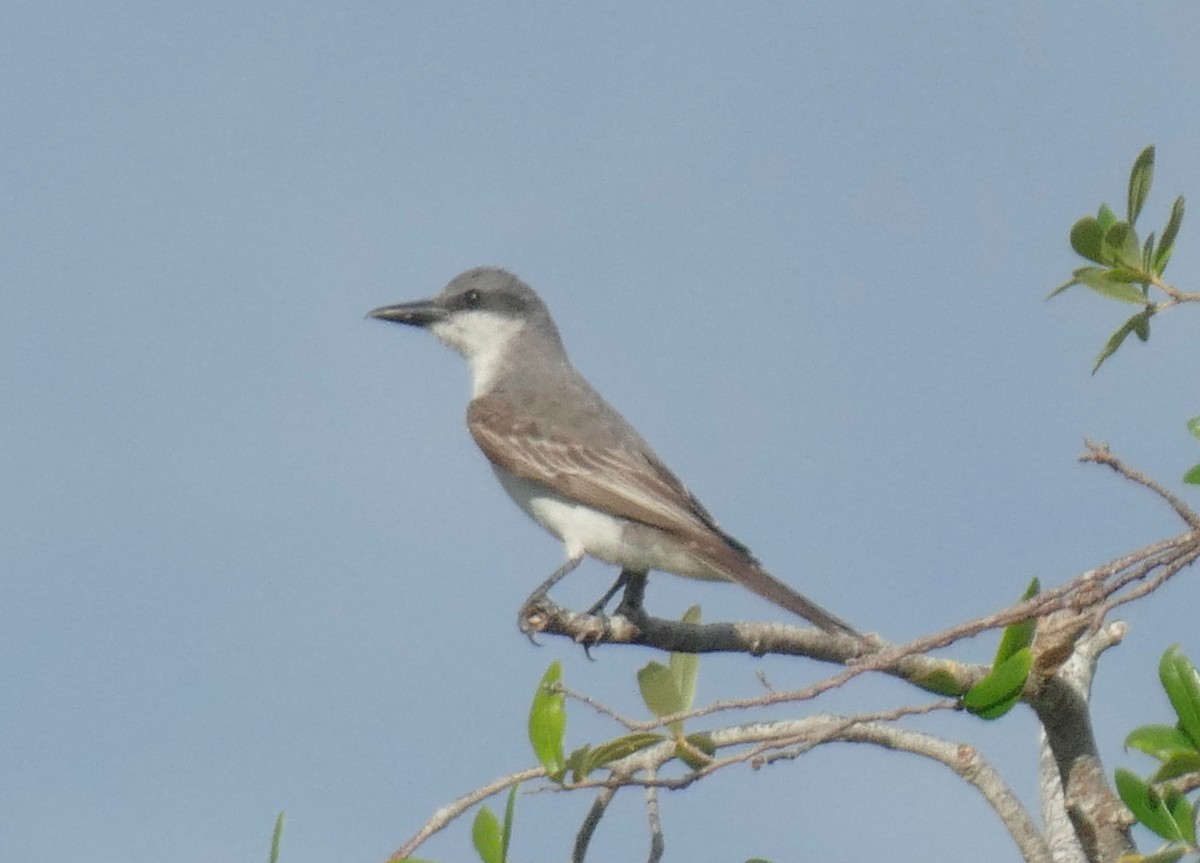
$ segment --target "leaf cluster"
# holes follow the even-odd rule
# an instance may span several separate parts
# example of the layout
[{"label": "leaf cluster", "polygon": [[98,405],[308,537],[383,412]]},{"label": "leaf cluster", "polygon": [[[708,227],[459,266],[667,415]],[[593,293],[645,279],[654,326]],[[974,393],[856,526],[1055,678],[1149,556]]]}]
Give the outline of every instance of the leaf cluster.
[{"label": "leaf cluster", "polygon": [[[565,781],[569,770],[572,782],[580,782],[596,770],[669,739],[668,735],[654,732],[634,732],[594,746],[587,743],[564,756],[564,742],[566,726],[565,697],[557,687],[561,674],[561,664],[555,661],[544,675],[534,696],[529,719],[529,738],[535,754],[551,779],[558,782]],[[696,654],[671,653],[667,665],[652,660],[637,673],[638,685],[644,702],[654,715],[664,717],[686,712],[693,704],[700,659]],[[677,756],[692,769],[698,769],[714,752],[711,736],[703,733],[684,735],[682,720],[676,719],[667,724],[667,729],[676,741]],[[699,623],[701,618],[699,606],[692,606],[681,619],[686,623]]]},{"label": "leaf cluster", "polygon": [[1175,725],[1151,724],[1134,729],[1126,738],[1125,746],[1148,754],[1159,762],[1157,770],[1145,780],[1126,767],[1115,770],[1115,782],[1118,793],[1137,821],[1169,843],[1153,855],[1128,857],[1129,862],[1153,863],[1178,860],[1186,854],[1197,852],[1196,820],[1200,812],[1200,800],[1193,804],[1172,780],[1200,775],[1200,675],[1187,657],[1175,645],[1165,652],[1159,664],[1160,682],[1176,715]]},{"label": "leaf cluster", "polygon": [[[1033,666],[1033,656],[1031,648],[1036,632],[1037,619],[1030,619],[1012,624],[1005,628],[994,659],[991,672],[976,684],[963,696],[962,703],[967,710],[983,719],[992,720],[1000,718],[1007,713],[1019,702],[1027,679]],[[1040,590],[1039,578],[1034,577],[1020,599],[1025,601],[1037,595]]]},{"label": "leaf cluster", "polygon": [[1150,318],[1159,310],[1159,305],[1150,298],[1150,286],[1161,285],[1161,277],[1172,255],[1184,214],[1185,205],[1183,196],[1177,196],[1159,239],[1153,231],[1141,242],[1135,227],[1152,186],[1156,148],[1152,145],[1146,147],[1135,160],[1128,183],[1125,219],[1119,219],[1107,204],[1101,203],[1096,216],[1086,216],[1076,221],[1070,232],[1070,243],[1075,252],[1092,263],[1073,270],[1071,278],[1051,292],[1050,299],[1075,285],[1082,284],[1106,298],[1142,307],[1112,334],[1100,352],[1093,367],[1093,374],[1106,359],[1116,352],[1131,333],[1144,342],[1150,337]]}]

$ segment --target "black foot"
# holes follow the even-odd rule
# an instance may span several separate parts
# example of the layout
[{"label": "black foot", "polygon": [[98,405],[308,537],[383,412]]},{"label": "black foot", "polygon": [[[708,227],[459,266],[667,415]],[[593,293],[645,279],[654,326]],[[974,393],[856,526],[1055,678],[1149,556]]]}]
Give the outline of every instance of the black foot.
[{"label": "black foot", "polygon": [[614,583],[586,612],[590,615],[601,615],[610,600],[627,584],[630,574],[629,570],[622,570]]},{"label": "black foot", "polygon": [[646,573],[626,571],[621,574],[625,580],[623,596],[614,614],[623,616],[632,621],[637,622],[645,617],[643,605],[645,591],[648,579]]}]

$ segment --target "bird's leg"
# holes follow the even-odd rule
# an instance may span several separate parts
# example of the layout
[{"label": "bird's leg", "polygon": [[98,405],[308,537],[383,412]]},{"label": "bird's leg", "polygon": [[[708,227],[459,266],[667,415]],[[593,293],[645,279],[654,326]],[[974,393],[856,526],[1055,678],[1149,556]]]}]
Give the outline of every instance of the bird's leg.
[{"label": "bird's leg", "polygon": [[603,612],[606,606],[616,593],[626,586],[629,575],[629,571],[623,569],[616,580],[610,588],[588,609],[587,613],[594,616]]},{"label": "bird's leg", "polygon": [[544,597],[549,591],[554,586],[578,566],[583,558],[583,554],[569,558],[529,595],[525,603],[527,606]]},{"label": "bird's leg", "polygon": [[[635,622],[644,617],[642,605],[647,579],[647,573],[623,569],[617,579],[601,598],[588,609],[587,614],[594,616],[604,614],[604,608],[616,593],[624,588],[622,599],[614,613]],[[599,643],[599,634],[597,634],[597,642],[584,644],[585,653],[589,659],[593,659],[590,652],[591,647]]]},{"label": "bird's leg", "polygon": [[623,569],[617,579],[601,598],[589,608],[587,613],[591,615],[601,614],[607,604],[617,592],[624,588],[622,599],[614,613],[632,620],[644,614],[642,606],[647,579],[647,573],[627,569]]},{"label": "bird's leg", "polygon": [[529,595],[518,612],[518,625],[521,631],[529,637],[530,641],[536,644],[533,633],[537,626],[532,622],[539,614],[539,605],[546,597],[549,590],[580,564],[583,557],[582,553],[569,558]]},{"label": "bird's leg", "polygon": [[628,570],[623,570],[621,578],[624,582],[624,593],[615,613],[635,622],[644,617],[643,600],[648,579],[647,573]]}]

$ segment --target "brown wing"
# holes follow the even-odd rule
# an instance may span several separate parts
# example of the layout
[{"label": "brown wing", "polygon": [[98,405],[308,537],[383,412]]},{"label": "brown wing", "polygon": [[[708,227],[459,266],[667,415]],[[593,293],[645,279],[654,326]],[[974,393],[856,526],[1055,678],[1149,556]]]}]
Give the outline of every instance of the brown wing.
[{"label": "brown wing", "polygon": [[468,427],[474,439],[490,460],[519,477],[540,482],[570,498],[607,513],[675,533],[715,532],[724,539],[724,535],[712,522],[711,517],[667,469],[638,450],[568,441],[530,420],[519,417],[506,400],[485,396],[473,400],[468,410]]},{"label": "brown wing", "polygon": [[763,570],[745,546],[722,531],[680,481],[649,450],[624,448],[615,443],[619,435],[602,435],[614,441],[610,444],[572,441],[526,416],[518,416],[507,400],[486,396],[473,400],[468,410],[468,425],[472,436],[490,460],[516,476],[542,483],[570,498],[607,513],[667,531],[685,541],[727,578],[830,631],[857,634],[851,626]]}]

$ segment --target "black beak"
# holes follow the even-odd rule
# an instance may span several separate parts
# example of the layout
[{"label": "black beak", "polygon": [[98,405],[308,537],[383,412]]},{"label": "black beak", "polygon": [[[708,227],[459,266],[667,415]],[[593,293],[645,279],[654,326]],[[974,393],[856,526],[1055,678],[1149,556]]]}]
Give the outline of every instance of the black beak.
[{"label": "black beak", "polygon": [[415,326],[424,327],[441,320],[445,319],[448,313],[444,308],[433,300],[427,299],[376,308],[368,313],[367,317]]}]

